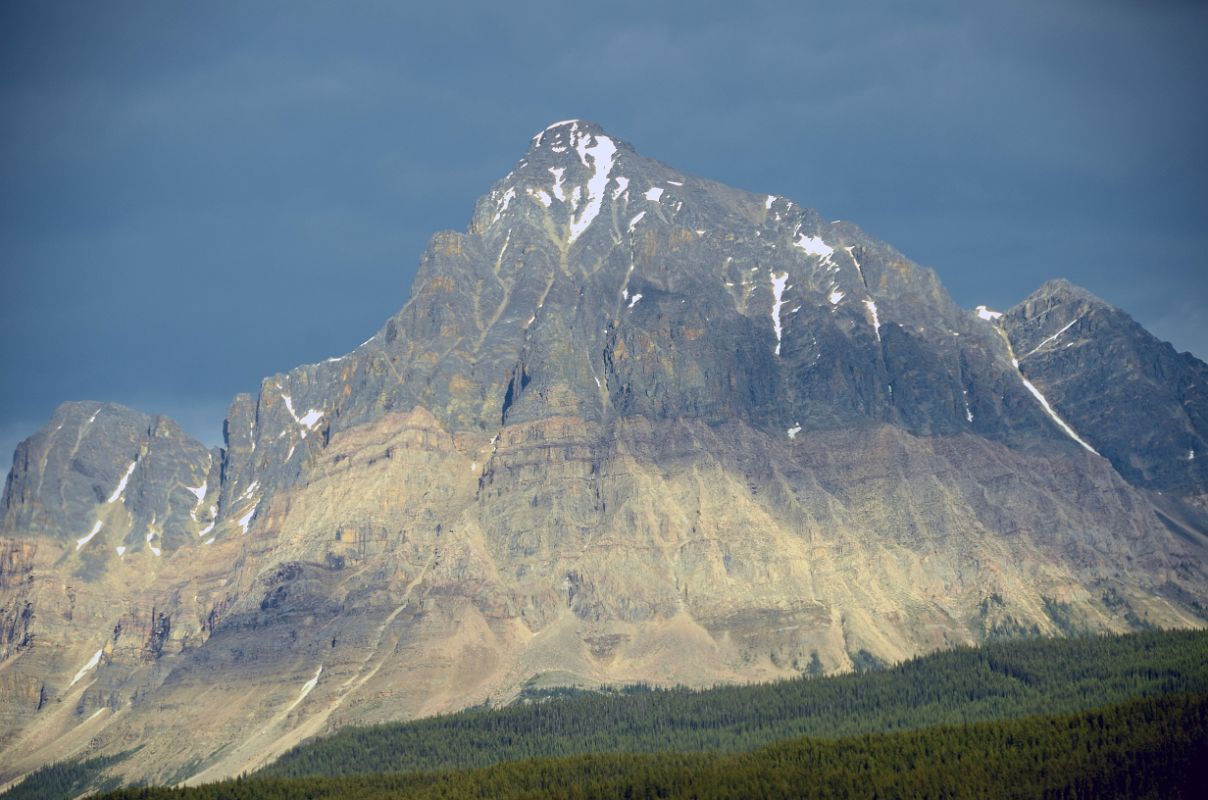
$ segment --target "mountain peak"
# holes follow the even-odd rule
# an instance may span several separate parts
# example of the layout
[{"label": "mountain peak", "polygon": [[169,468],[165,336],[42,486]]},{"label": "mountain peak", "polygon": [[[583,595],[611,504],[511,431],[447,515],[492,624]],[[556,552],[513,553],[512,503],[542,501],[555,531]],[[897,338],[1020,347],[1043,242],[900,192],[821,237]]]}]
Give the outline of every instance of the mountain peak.
[{"label": "mountain peak", "polygon": [[549,154],[553,155],[555,160],[563,160],[569,155],[576,155],[578,160],[583,166],[588,167],[596,154],[606,153],[610,156],[620,150],[634,152],[632,146],[609,135],[600,124],[587,120],[571,119],[553,123],[532,137],[528,158],[545,154],[545,160],[549,160]]},{"label": "mountain peak", "polygon": [[569,119],[552,123],[532,137],[533,146],[539,146],[553,142],[562,136],[607,136],[606,132],[601,125],[592,121],[579,119]]},{"label": "mountain peak", "polygon": [[1082,301],[1110,307],[1110,304],[1084,288],[1075,284],[1064,278],[1058,278],[1047,281],[1039,287],[1027,298],[1023,302],[1042,300],[1053,302],[1067,302]]},{"label": "mountain peak", "polygon": [[[481,199],[475,213],[478,230],[484,230],[498,222],[511,210],[512,217],[531,214],[535,210],[552,220],[562,232],[567,243],[575,242],[610,203],[625,193],[631,178],[622,172],[625,165],[633,166],[640,160],[631,145],[606,134],[601,126],[594,122],[574,119],[553,123],[532,137],[531,147],[514,170],[495,186],[490,195]],[[638,172],[649,171],[648,167],[638,167]]]}]

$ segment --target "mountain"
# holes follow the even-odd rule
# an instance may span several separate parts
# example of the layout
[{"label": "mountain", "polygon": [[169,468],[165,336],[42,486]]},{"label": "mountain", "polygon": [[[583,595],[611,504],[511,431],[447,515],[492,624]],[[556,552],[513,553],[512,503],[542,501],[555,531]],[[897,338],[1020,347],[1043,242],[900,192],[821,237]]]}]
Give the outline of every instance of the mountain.
[{"label": "mountain", "polygon": [[353,353],[264,379],[257,393],[237,395],[227,412],[223,447],[211,452],[164,419],[101,403],[68,403],[16,452],[0,509],[0,781],[68,756],[138,751],[116,768],[123,779],[201,782],[248,771],[321,731],[509,701],[525,688],[626,683],[709,685],[888,662],[950,645],[1021,635],[1200,626],[1207,620],[1208,481],[1202,469],[1208,404],[1203,363],[1158,341],[1122,312],[1068,283],[1052,282],[1008,312],[958,308],[933,274],[847,222],[832,222],[786,198],[748,193],[675,171],[583,120],[546,127],[513,170],[477,203],[468,230],[434,235],[404,307]]}]

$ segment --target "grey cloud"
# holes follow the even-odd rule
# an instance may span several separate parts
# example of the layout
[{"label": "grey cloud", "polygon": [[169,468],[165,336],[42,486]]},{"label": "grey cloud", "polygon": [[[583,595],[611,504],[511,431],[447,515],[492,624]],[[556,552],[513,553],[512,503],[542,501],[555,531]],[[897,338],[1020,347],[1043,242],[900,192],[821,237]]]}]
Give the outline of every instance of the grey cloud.
[{"label": "grey cloud", "polygon": [[598,8],[551,2],[422,4],[363,3],[348,11],[324,3],[234,4],[196,8],[156,4],[49,4],[0,10],[0,146],[1,380],[7,389],[0,420],[44,419],[59,399],[160,399],[187,414],[192,399],[253,389],[261,376],[354,347],[402,304],[421,250],[436,229],[465,227],[474,201],[522,155],[530,135],[557,118],[588,116],[651,155],[694,173],[757,190],[789,195],[829,216],[850,219],[938,271],[959,302],[1010,305],[1050,277],[1065,276],[1118,304],[1181,348],[1208,355],[1203,313],[1186,299],[1207,296],[1204,221],[1208,207],[1208,107],[1201,101],[1206,10],[1195,4],[1104,2],[806,4],[783,2],[645,4],[625,1]]}]

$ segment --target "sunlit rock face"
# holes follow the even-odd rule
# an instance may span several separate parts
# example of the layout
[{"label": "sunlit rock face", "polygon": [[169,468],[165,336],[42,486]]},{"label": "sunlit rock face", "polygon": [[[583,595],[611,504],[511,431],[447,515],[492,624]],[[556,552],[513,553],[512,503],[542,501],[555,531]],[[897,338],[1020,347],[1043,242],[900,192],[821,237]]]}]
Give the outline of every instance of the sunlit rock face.
[{"label": "sunlit rock face", "polygon": [[164,419],[101,403],[69,403],[17,450],[0,511],[0,781],[70,756],[141,749],[115,769],[127,780],[203,781],[248,771],[309,736],[349,724],[399,719],[510,699],[525,685],[747,682],[796,675],[818,661],[829,672],[995,637],[1204,624],[1206,365],[1157,341],[1122,312],[1068,284],[1055,281],[1007,312],[956,307],[933,274],[847,222],[829,222],[790,199],[734,190],[647,159],[591,122],[567,121],[541,131],[513,170],[477,203],[468,230],[434,235],[405,306],[349,355],[273,376],[231,402],[223,447],[211,452]]}]

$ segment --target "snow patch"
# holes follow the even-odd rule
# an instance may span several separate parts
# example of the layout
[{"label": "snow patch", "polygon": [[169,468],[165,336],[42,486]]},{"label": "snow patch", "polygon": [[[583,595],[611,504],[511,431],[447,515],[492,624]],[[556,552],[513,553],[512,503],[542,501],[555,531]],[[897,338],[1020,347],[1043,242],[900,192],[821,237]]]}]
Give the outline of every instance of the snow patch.
[{"label": "snow patch", "polygon": [[624,176],[618,176],[614,179],[616,186],[612,193],[612,197],[615,201],[627,188],[630,180]]},{"label": "snow patch", "polygon": [[802,429],[802,428],[799,424],[795,424],[794,426],[787,429],[787,434],[790,439],[795,439]]},{"label": "snow patch", "polygon": [[634,231],[635,227],[642,219],[645,215],[647,211],[641,211],[630,220],[628,224],[628,232],[632,233]]},{"label": "snow patch", "polygon": [[878,341],[881,341],[881,337],[879,331],[880,326],[877,306],[874,300],[868,299],[863,302],[872,317],[872,324]]},{"label": "snow patch", "polygon": [[568,125],[572,126],[572,129],[576,128],[580,120],[576,119],[569,119],[553,123],[544,128],[542,133],[537,135],[536,139],[538,142],[542,140],[545,132],[552,130],[552,129]]},{"label": "snow patch", "polygon": [[216,523],[212,520],[209,524],[199,531],[198,535],[200,539],[201,538],[207,535],[214,528]]},{"label": "snow patch", "polygon": [[197,487],[185,487],[189,491],[196,496],[198,505],[199,505],[203,502],[207,492],[208,485],[208,481],[203,481],[203,484]]},{"label": "snow patch", "polygon": [[838,290],[834,290],[829,294],[828,299],[832,305],[837,305],[845,296],[845,292]]},{"label": "snow patch", "polygon": [[652,187],[644,193],[644,197],[648,200],[655,202],[659,202],[664,190],[659,187]]},{"label": "snow patch", "polygon": [[111,504],[117,501],[126,488],[128,481],[137,464],[137,458],[128,468],[115,489],[106,502]]},{"label": "snow patch", "polygon": [[634,294],[630,300],[627,308],[631,309],[639,302],[643,295],[639,292]]},{"label": "snow patch", "polygon": [[565,169],[564,167],[550,167],[549,172],[554,175],[555,181],[552,188],[553,196],[560,201],[564,202],[567,199],[563,188],[563,184]]},{"label": "snow patch", "polygon": [[989,321],[997,320],[1003,316],[1002,312],[998,312],[990,309],[983,305],[978,305],[975,310],[978,317],[984,320]]},{"label": "snow patch", "polygon": [[322,418],[323,415],[321,411],[314,409],[309,409],[305,415],[297,419],[298,423],[312,430]]},{"label": "snow patch", "polygon": [[510,239],[512,232],[510,228],[506,234],[504,243],[501,247],[499,255],[497,259],[497,267],[501,265],[505,254],[510,244]]},{"label": "snow patch", "polygon": [[854,254],[854,246],[847,246],[843,248],[846,251],[856,268],[862,284],[867,288],[867,282],[862,271],[862,266]]},{"label": "snow patch", "polygon": [[103,528],[103,521],[97,521],[89,534],[77,540],[77,545],[76,550],[78,551],[94,537]]},{"label": "snow patch", "polygon": [[197,498],[196,504],[190,513],[191,518],[197,522],[197,514],[205,498],[208,491],[208,481],[204,481],[199,487],[184,487]]},{"label": "snow patch", "polygon": [[258,508],[258,503],[246,514],[237,520],[237,524],[241,527],[243,533],[246,534],[248,531],[250,523]]},{"label": "snow patch", "polygon": [[771,311],[772,320],[777,343],[773,353],[778,356],[780,353],[782,333],[782,326],[780,316],[780,310],[784,303],[783,294],[786,288],[788,273],[784,272],[779,275],[769,270],[774,300]]},{"label": "snow patch", "polygon": [[315,687],[322,672],[323,668],[321,664],[312,678],[304,684],[299,695],[284,712],[287,714],[295,708]]},{"label": "snow patch", "polygon": [[1046,345],[1055,340],[1068,330],[1077,322],[1082,318],[1078,317],[1067,324],[1054,334],[1041,341],[1038,345],[1022,357],[1021,360],[1026,358],[1044,348]]},{"label": "snow patch", "polygon": [[1020,372],[1020,376],[1025,387],[1038,401],[1049,416],[1068,436],[1090,452],[1098,455],[1097,451],[1080,437],[1067,423],[1058,416],[1042,393]]},{"label": "snow patch", "polygon": [[515,199],[516,195],[515,188],[511,187],[504,195],[497,207],[497,211],[491,223],[493,224],[498,221],[509,206],[511,201]]},{"label": "snow patch", "polygon": [[[311,408],[300,418],[295,411],[291,397],[287,394],[282,393],[282,397],[289,413],[296,423],[305,428],[311,431],[323,417],[322,411]],[[306,438],[306,432],[302,431],[302,438]]]},{"label": "snow patch", "polygon": [[84,676],[98,665],[103,653],[103,648],[97,651],[91,658],[76,674],[69,684],[68,688],[74,685],[81,680]]},{"label": "snow patch", "polygon": [[775,201],[779,198],[774,195],[768,195],[765,202],[765,209],[770,210]]},{"label": "snow patch", "polygon": [[684,185],[682,181],[668,180],[666,182],[670,185],[681,187]]},{"label": "snow patch", "polygon": [[833,254],[834,249],[828,245],[819,237],[811,237],[803,234],[799,234],[794,244],[808,254],[814,256],[827,260]]},{"label": "snow patch", "polygon": [[118,545],[115,549],[119,557],[123,556],[127,548],[123,545]]},{"label": "snow patch", "polygon": [[548,193],[543,190],[538,190],[534,191],[530,190],[529,194],[537,199],[546,209],[552,205],[552,199]]}]

